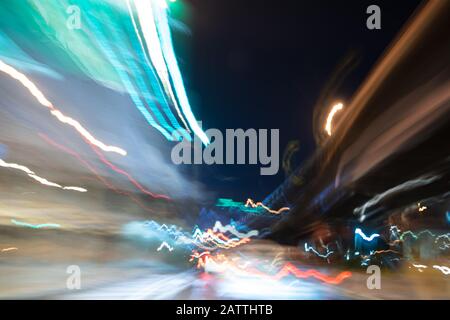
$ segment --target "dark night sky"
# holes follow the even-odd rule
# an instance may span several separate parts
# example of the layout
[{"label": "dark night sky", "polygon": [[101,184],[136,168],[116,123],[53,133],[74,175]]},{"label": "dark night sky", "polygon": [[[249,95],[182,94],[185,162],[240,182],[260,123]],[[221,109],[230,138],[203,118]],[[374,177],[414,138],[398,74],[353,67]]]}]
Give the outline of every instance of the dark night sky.
[{"label": "dark night sky", "polygon": [[[378,58],[420,3],[416,0],[355,1],[317,0],[311,1],[289,0],[278,1],[234,0],[189,0],[189,18],[183,19],[193,33],[189,36],[183,35],[175,37],[176,47],[181,47],[181,67],[197,118],[203,121],[203,128],[217,128],[223,131],[227,128],[280,128],[280,158],[289,140],[300,140],[300,151],[294,160],[298,165],[313,152],[315,147],[312,131],[312,111],[320,92],[334,69],[349,52],[356,51],[361,59],[359,65],[346,79],[338,98],[347,101],[362,82]],[[195,166],[194,177],[202,182],[219,197],[227,197],[242,201],[249,197],[262,199],[284,180],[284,174],[280,163],[280,170],[277,176],[259,176],[259,165],[247,166]],[[380,5],[382,15],[382,30],[372,30],[366,29],[366,8],[372,4]]]}]

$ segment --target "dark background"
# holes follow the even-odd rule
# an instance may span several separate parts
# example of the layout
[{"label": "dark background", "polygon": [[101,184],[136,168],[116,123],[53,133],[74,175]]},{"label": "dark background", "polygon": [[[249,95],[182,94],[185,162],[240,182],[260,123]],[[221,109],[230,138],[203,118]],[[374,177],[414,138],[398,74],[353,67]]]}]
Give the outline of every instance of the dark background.
[{"label": "dark background", "polygon": [[[360,62],[349,75],[341,87],[337,98],[347,102],[380,56],[421,2],[416,0],[354,1],[317,0],[311,1],[287,0],[282,1],[230,0],[189,0],[184,2],[179,19],[189,27],[191,35],[176,33],[174,38],[176,49],[180,54],[180,64],[196,117],[203,121],[203,128],[218,128],[224,132],[226,128],[256,128],[280,128],[280,170],[276,176],[259,176],[260,165],[228,165],[216,166],[196,165],[191,174],[205,184],[211,192],[220,192],[217,196],[243,201],[248,197],[262,199],[283,181],[285,176],[281,166],[281,158],[288,141],[300,140],[300,150],[294,157],[295,165],[301,164],[316,148],[313,135],[312,118],[313,110],[320,93],[333,71],[350,52],[356,53]],[[380,5],[382,30],[370,30],[366,28],[367,7],[372,4]]]}]

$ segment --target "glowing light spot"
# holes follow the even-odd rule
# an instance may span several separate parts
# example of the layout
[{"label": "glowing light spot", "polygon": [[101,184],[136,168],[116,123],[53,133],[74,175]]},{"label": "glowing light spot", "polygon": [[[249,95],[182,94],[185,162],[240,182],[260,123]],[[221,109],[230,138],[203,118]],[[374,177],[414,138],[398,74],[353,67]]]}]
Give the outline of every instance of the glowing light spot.
[{"label": "glowing light spot", "polygon": [[416,204],[418,205],[418,211],[420,212],[422,212],[428,209],[427,208],[426,206],[421,206],[421,204],[420,203]]},{"label": "glowing light spot", "polygon": [[342,110],[344,106],[342,103],[336,103],[332,108],[332,109],[329,114],[326,121],[325,130],[330,137],[332,134],[332,122],[334,117],[337,112]]}]

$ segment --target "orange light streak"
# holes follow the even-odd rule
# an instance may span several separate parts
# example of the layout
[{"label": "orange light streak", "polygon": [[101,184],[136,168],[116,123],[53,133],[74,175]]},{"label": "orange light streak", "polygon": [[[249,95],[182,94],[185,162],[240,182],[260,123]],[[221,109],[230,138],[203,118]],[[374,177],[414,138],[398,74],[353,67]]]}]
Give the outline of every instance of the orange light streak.
[{"label": "orange light streak", "polygon": [[252,199],[249,198],[245,204],[246,207],[250,206],[253,208],[261,207],[265,209],[267,211],[273,214],[279,214],[285,211],[291,210],[290,209],[289,207],[285,207],[281,208],[278,210],[273,210],[266,206],[261,202],[259,202],[255,203]]}]

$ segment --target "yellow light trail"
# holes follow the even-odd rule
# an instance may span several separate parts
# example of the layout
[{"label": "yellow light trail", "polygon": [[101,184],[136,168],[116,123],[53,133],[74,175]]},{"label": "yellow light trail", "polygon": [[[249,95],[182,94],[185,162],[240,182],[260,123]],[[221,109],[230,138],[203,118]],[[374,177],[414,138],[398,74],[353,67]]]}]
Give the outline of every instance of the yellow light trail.
[{"label": "yellow light trail", "polygon": [[4,252],[15,251],[19,249],[15,247],[8,247],[10,248],[5,248],[0,251],[2,252]]},{"label": "yellow light trail", "polygon": [[28,176],[42,184],[48,186],[52,187],[56,187],[65,190],[69,190],[81,192],[87,192],[87,190],[83,188],[71,186],[62,186],[56,183],[49,181],[46,179],[38,176],[31,170],[27,167],[18,164],[5,162],[4,160],[0,159],[0,165],[1,167],[10,168],[18,170],[25,172]]},{"label": "yellow light trail", "polygon": [[267,211],[273,214],[279,214],[285,211],[287,211],[291,209],[288,207],[283,207],[278,210],[273,210],[266,206],[261,202],[259,202],[255,203],[252,199],[248,199],[245,205],[246,207],[250,206],[253,208],[261,207],[265,209]]},{"label": "yellow light trail", "polygon": [[57,118],[61,122],[67,124],[71,126],[81,134],[87,140],[101,149],[106,152],[114,152],[119,154],[123,156],[127,155],[127,152],[119,147],[106,145],[102,142],[98,140],[90,133],[77,121],[70,117],[66,116],[60,111],[53,106],[53,105],[29,78],[11,66],[7,64],[0,60],[0,71],[2,71],[21,83],[37,100],[40,104],[50,109],[51,114]]},{"label": "yellow light trail", "polygon": [[326,121],[325,130],[328,134],[330,136],[332,135],[332,131],[331,133],[332,127],[332,121],[334,117],[337,112],[343,109],[344,105],[341,103],[336,103],[332,108],[332,109],[329,114]]}]

